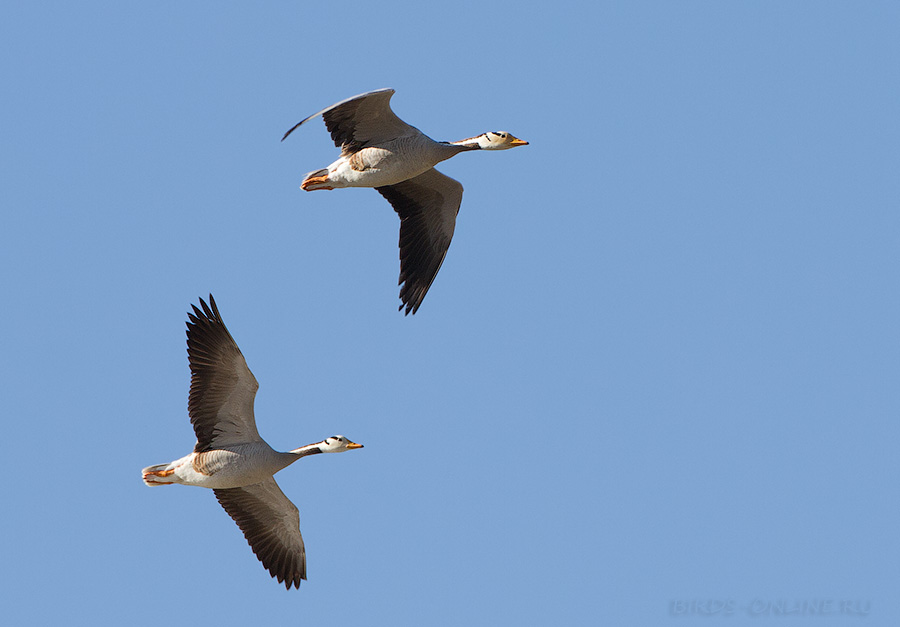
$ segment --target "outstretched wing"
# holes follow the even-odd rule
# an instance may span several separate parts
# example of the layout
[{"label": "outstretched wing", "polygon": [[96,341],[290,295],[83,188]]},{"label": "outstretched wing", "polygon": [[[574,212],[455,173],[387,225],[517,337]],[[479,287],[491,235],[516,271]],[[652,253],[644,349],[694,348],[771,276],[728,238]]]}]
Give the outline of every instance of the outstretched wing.
[{"label": "outstretched wing", "polygon": [[305,549],[299,526],[299,510],[282,492],[273,477],[262,482],[239,488],[213,489],[217,500],[237,524],[243,533],[254,553],[271,575],[288,588],[292,586],[299,588],[301,580],[306,579],[306,562]]},{"label": "outstretched wing", "polygon": [[464,188],[458,181],[444,175],[432,168],[421,175],[394,185],[375,188],[392,206],[399,215],[401,222],[399,243],[401,267],[399,276],[401,309],[406,308],[405,314],[416,312],[440,269],[452,239]]},{"label": "outstretched wing", "polygon": [[355,152],[367,146],[404,136],[418,134],[418,130],[404,122],[394,114],[390,107],[390,100],[395,91],[389,88],[369,92],[341,101],[306,118],[287,131],[283,137],[282,141],[298,127],[319,115],[322,116],[336,146],[342,148],[342,153],[347,154]]},{"label": "outstretched wing", "polygon": [[195,451],[199,453],[234,444],[246,443],[261,440],[256,427],[254,415],[254,403],[258,382],[248,367],[240,350],[225,326],[211,294],[209,306],[200,298],[201,309],[193,305],[187,324],[187,343],[191,374],[191,383],[188,407],[190,417],[197,439]]}]

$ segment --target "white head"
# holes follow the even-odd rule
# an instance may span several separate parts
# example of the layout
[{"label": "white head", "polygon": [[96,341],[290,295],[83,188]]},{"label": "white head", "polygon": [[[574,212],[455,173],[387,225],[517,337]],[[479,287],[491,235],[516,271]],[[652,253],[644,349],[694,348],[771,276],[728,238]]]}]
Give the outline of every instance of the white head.
[{"label": "white head", "polygon": [[359,448],[363,448],[363,444],[358,444],[341,435],[337,435],[327,438],[317,445],[321,452],[326,453],[336,453]]},{"label": "white head", "polygon": [[484,150],[502,150],[509,149],[514,147],[528,145],[528,142],[517,138],[508,132],[502,131],[496,132],[488,132],[481,135],[476,138],[478,142],[479,147]]},{"label": "white head", "polygon": [[451,145],[460,146],[467,150],[474,150],[478,149],[487,150],[503,150],[519,146],[528,145],[528,142],[517,138],[508,132],[502,131],[496,132],[488,132],[480,135],[455,142],[450,142]]}]

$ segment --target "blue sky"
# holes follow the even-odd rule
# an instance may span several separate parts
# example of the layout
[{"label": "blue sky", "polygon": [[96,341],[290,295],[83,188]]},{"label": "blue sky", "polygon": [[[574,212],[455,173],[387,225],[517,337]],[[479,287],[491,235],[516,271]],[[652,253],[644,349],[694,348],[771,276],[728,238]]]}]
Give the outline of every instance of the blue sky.
[{"label": "blue sky", "polygon": [[[896,624],[900,514],[897,485],[900,241],[900,6],[887,2],[357,3],[21,3],[3,8],[0,29],[2,198],[0,248],[5,515],[0,518],[0,611],[15,624],[155,625],[184,621],[384,625],[593,625],[708,624],[755,624],[787,603],[831,608],[816,624]],[[300,507],[310,580],[290,593],[270,579],[210,492],[192,488],[146,489],[139,470],[186,454],[194,444],[186,410],[189,377],[184,340],[186,310],[210,291],[260,383],[256,412],[261,435],[282,451],[341,432],[366,446],[353,454],[309,458],[278,475],[280,487]],[[449,256],[417,316],[398,314],[397,216],[374,190],[300,191],[302,175],[333,162],[337,152],[320,121],[279,142],[285,129],[332,102],[380,87],[394,87],[394,112],[436,139],[457,140],[490,130],[506,130],[532,143],[515,151],[461,155],[439,167],[466,189]],[[778,624],[807,623],[806,611],[778,617]]]}]

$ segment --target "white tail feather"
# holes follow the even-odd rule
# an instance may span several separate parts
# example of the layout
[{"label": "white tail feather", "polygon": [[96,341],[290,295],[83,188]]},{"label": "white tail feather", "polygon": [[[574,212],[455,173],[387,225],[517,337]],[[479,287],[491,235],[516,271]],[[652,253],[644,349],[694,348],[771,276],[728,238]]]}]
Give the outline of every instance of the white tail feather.
[{"label": "white tail feather", "polygon": [[176,482],[174,474],[170,474],[169,476],[161,476],[157,474],[152,474],[172,469],[172,463],[148,466],[142,470],[142,478],[145,484],[152,487],[155,486],[172,484]]}]

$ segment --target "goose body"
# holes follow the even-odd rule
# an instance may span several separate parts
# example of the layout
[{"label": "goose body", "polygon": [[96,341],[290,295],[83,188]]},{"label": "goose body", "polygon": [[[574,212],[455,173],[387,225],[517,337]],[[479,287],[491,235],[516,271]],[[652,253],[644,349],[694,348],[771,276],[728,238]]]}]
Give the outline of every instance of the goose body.
[{"label": "goose body", "polygon": [[[376,188],[398,184],[418,176],[433,168],[436,164],[466,150],[466,148],[436,142],[422,133],[394,139],[377,146],[370,146],[353,153],[343,155],[325,169],[308,174],[302,185],[303,190],[331,189],[349,187],[365,187]],[[326,179],[321,181],[315,180],[317,176]]]},{"label": "goose body", "polygon": [[340,452],[363,447],[339,435],[286,452],[276,451],[261,438],[256,428],[253,406],[258,384],[222,320],[211,294],[209,306],[200,298],[202,310],[194,305],[187,324],[188,353],[192,376],[188,408],[197,441],[192,452],[172,462],[143,468],[142,479],[149,486],[179,484],[212,488],[217,499],[243,532],[251,547],[266,569],[289,589],[292,585],[299,588],[300,581],[306,578],[305,548],[299,527],[299,511],[275,483],[274,474],[303,457],[314,454]]},{"label": "goose body", "polygon": [[176,483],[215,489],[238,488],[257,483],[271,477],[276,473],[299,459],[297,455],[275,451],[265,442],[261,440],[202,452],[193,451],[187,455],[168,464],[151,467],[144,470],[159,469],[170,474],[156,474],[145,472],[144,481],[150,485]]},{"label": "goose body", "polygon": [[302,124],[321,115],[337,147],[341,148],[341,156],[327,167],[307,174],[300,187],[306,191],[327,190],[349,187],[374,187],[393,207],[401,219],[400,238],[400,298],[406,314],[415,313],[421,304],[445,257],[452,238],[463,192],[461,183],[434,170],[435,165],[462,152],[474,150],[502,150],[528,144],[506,132],[491,132],[455,142],[437,142],[397,117],[389,106],[394,89],[382,89],[358,95],[337,103],[304,119],[285,133],[282,141]]}]

